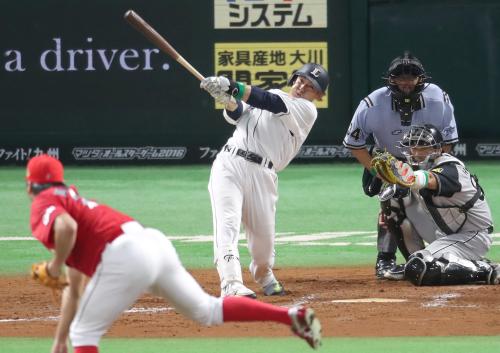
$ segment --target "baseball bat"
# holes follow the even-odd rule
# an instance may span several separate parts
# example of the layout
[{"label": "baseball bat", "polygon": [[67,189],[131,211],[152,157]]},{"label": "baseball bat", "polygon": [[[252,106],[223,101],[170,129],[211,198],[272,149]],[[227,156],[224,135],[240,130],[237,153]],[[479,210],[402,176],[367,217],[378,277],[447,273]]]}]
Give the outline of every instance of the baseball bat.
[{"label": "baseball bat", "polygon": [[194,67],[177,52],[165,38],[164,38],[142,18],[138,14],[132,10],[128,10],[124,15],[125,20],[133,27],[138,31],[143,34],[146,38],[154,44],[161,50],[170,56],[180,64],[199,80],[203,80],[204,76],[199,73]]}]

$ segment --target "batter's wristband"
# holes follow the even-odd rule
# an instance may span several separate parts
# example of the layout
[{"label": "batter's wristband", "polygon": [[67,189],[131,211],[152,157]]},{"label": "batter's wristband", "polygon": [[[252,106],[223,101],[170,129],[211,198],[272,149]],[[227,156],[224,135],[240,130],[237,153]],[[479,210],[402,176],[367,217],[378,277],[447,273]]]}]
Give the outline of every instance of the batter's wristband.
[{"label": "batter's wristband", "polygon": [[245,92],[246,86],[245,84],[240,82],[236,82],[237,90],[236,94],[234,96],[235,99],[241,100],[243,97]]}]

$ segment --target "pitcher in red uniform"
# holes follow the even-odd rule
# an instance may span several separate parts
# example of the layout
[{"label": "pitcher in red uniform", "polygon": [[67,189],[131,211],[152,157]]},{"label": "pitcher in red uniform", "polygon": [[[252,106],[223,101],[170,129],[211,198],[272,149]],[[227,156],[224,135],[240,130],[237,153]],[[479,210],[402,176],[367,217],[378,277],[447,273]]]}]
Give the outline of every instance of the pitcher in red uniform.
[{"label": "pitcher in red uniform", "polygon": [[[60,316],[51,353],[68,353],[67,339],[68,335],[75,353],[97,353],[100,339],[118,316],[125,310],[145,291],[164,297],[179,312],[203,325],[216,325],[232,321],[273,321],[290,326],[295,334],[306,340],[313,349],[321,345],[321,326],[312,309],[300,306],[290,308],[280,307],[243,297],[214,297],[205,292],[182,265],[173,246],[163,233],[158,230],[145,227],[131,217],[102,204],[83,198],[73,186],[69,187],[64,184],[64,169],[60,161],[45,154],[31,159],[28,164],[26,177],[28,194],[32,201],[30,222],[33,234],[45,247],[53,250],[53,257],[48,263],[48,274],[52,277],[59,277],[64,263],[67,267],[66,271],[69,285],[63,290]],[[86,276],[90,278],[83,293],[80,289]]]}]

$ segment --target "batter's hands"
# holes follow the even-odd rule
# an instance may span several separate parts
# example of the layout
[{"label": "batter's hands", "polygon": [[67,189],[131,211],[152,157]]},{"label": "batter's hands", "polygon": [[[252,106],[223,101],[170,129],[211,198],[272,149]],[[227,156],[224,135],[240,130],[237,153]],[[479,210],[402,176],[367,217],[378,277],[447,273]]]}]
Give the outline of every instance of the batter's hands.
[{"label": "batter's hands", "polygon": [[31,277],[39,283],[52,289],[62,289],[69,284],[64,274],[60,274],[56,277],[51,275],[48,269],[49,265],[50,264],[46,261],[42,262],[33,264],[31,270]]},{"label": "batter's hands", "polygon": [[232,99],[231,95],[228,93],[230,85],[230,80],[223,76],[216,77],[212,76],[213,77],[208,77],[202,80],[199,87],[205,90],[220,104],[227,105]]}]

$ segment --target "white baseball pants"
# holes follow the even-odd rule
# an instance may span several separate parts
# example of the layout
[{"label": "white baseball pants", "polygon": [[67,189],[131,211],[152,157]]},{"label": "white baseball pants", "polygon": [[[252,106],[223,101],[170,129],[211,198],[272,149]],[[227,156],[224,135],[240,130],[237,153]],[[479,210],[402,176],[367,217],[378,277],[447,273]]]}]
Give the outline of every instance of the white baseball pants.
[{"label": "white baseball pants", "polygon": [[275,237],[275,223],[276,205],[278,198],[278,178],[275,171],[226,152],[220,152],[213,164],[208,188],[211,198],[214,232],[214,258],[221,281],[221,289],[225,286],[228,281],[242,281],[241,265],[239,261],[238,239],[242,222],[244,226],[249,250],[252,260],[250,266],[250,271],[255,281],[263,287],[276,281],[272,271],[275,255],[274,243]]},{"label": "white baseball pants", "polygon": [[204,325],[216,325],[222,323],[222,299],[213,297],[204,292],[197,282],[183,267],[173,246],[163,233],[155,229],[145,228],[135,222],[128,222],[123,227],[125,233],[106,246],[100,263],[82,295],[76,315],[70,327],[70,338],[73,346],[97,346],[100,339],[111,325],[124,310],[128,309],[141,294],[147,291],[163,297],[173,304],[176,310],[186,316]]}]

